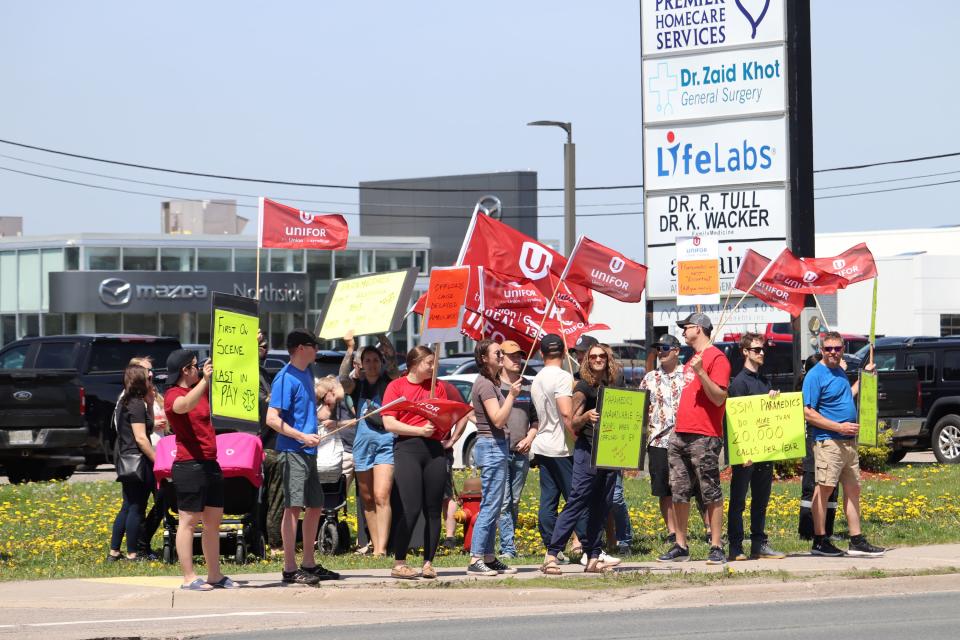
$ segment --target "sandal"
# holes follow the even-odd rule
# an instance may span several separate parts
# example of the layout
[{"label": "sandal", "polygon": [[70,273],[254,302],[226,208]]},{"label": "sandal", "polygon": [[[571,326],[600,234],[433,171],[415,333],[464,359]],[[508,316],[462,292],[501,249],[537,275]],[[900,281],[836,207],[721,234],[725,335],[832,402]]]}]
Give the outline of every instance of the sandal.
[{"label": "sandal", "polygon": [[189,584],[181,584],[180,588],[181,590],[204,591],[212,591],[214,587],[201,578],[197,578]]},{"label": "sandal", "polygon": [[207,581],[207,585],[208,584],[215,588],[226,589],[235,589],[239,588],[239,585],[227,576],[223,576],[220,580],[213,582]]},{"label": "sandal", "polygon": [[591,567],[589,564],[584,568],[584,573],[597,574],[609,574],[614,572],[613,566],[598,561],[598,562]]},{"label": "sandal", "polygon": [[391,577],[397,579],[405,579],[410,580],[419,578],[422,575],[417,571],[407,565],[401,565],[399,566],[395,566],[391,571]]},{"label": "sandal", "polygon": [[372,554],[372,544],[368,543],[368,544],[358,548],[353,554],[363,556]]},{"label": "sandal", "polygon": [[420,577],[427,579],[437,579],[437,571],[431,566],[424,566],[420,573]]},{"label": "sandal", "polygon": [[553,576],[558,576],[563,574],[561,570],[555,561],[549,561],[541,565],[539,569],[544,575]]}]

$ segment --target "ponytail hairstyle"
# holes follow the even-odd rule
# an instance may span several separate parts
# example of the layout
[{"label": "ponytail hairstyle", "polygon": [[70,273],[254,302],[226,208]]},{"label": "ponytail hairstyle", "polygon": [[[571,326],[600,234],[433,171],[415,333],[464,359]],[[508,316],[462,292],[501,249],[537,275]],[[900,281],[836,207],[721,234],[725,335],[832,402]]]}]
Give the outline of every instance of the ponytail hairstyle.
[{"label": "ponytail hairstyle", "polygon": [[428,347],[424,345],[417,345],[408,352],[406,358],[407,371],[409,372],[424,359],[430,356],[434,355],[433,351]]},{"label": "ponytail hairstyle", "polygon": [[488,379],[496,385],[499,385],[499,381],[493,375],[490,359],[484,360],[491,345],[497,345],[496,341],[489,339],[483,339],[476,344],[474,352],[475,363],[477,364],[480,375]]},{"label": "ponytail hairstyle", "polygon": [[124,387],[124,406],[128,406],[131,399],[138,398],[144,402],[149,390],[150,386],[147,369],[139,364],[133,364],[126,367],[124,371],[123,385]]}]

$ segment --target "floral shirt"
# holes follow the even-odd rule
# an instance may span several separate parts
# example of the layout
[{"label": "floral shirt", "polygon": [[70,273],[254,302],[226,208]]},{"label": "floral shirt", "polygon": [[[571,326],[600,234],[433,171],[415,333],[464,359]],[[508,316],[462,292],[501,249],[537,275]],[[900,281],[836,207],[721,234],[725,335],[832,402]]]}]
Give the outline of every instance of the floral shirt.
[{"label": "floral shirt", "polygon": [[648,429],[649,434],[648,445],[653,447],[666,448],[669,443],[670,435],[675,425],[675,419],[684,385],[683,367],[678,365],[673,372],[669,374],[658,368],[646,374],[640,384],[640,388],[648,391],[650,395],[649,403],[650,411]]}]

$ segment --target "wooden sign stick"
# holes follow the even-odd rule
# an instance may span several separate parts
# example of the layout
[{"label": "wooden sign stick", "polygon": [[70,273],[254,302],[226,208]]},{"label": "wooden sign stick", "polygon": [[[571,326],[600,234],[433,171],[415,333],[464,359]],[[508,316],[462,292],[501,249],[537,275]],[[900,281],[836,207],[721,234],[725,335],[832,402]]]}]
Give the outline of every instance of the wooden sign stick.
[{"label": "wooden sign stick", "polygon": [[374,410],[369,412],[358,418],[351,419],[344,422],[335,429],[325,434],[320,437],[321,441],[326,438],[333,435],[341,430],[349,428],[357,424],[361,420],[365,419],[370,416],[378,414],[383,411],[400,402],[407,400],[403,395],[395,400]]}]

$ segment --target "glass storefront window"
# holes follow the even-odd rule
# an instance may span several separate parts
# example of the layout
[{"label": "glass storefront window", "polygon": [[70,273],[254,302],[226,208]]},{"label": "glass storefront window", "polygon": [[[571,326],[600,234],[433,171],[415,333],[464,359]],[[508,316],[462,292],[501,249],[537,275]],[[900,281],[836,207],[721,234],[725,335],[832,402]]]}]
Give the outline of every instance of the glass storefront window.
[{"label": "glass storefront window", "polygon": [[374,251],[372,250],[360,250],[360,273],[363,274],[374,273],[374,268],[373,257]]},{"label": "glass storefront window", "polygon": [[257,251],[246,249],[234,249],[234,272],[256,272],[257,268]]},{"label": "glass storefront window", "polygon": [[286,336],[288,332],[286,320],[286,314],[276,313],[269,313],[269,338],[271,345],[278,345],[278,348],[285,349],[286,340]]},{"label": "glass storefront window", "polygon": [[85,247],[86,270],[119,270],[120,266],[120,247]]},{"label": "glass storefront window", "polygon": [[186,248],[161,248],[160,259],[160,267],[161,271],[194,271],[194,249]]},{"label": "glass storefront window", "polygon": [[[4,251],[0,253],[0,311],[5,312],[16,312],[17,308],[17,260],[15,251]],[[14,339],[12,330],[11,333],[5,337],[6,342]]]},{"label": "glass storefront window", "polygon": [[16,332],[16,316],[12,314],[0,316],[0,344],[4,344],[4,345],[17,339]]},{"label": "glass storefront window", "polygon": [[124,333],[132,334],[157,335],[159,327],[158,322],[158,314],[134,314],[128,313],[123,315],[123,325]]},{"label": "glass storefront window", "polygon": [[63,316],[63,333],[67,335],[74,335],[80,332],[78,330],[79,321],[78,314],[72,313],[65,313]]},{"label": "glass storefront window", "polygon": [[123,248],[122,255],[122,270],[141,271],[157,271],[157,249],[151,248]]},{"label": "glass storefront window", "polygon": [[160,314],[159,319],[160,322],[158,335],[165,336],[176,337],[180,337],[180,314]]},{"label": "glass storefront window", "polygon": [[378,273],[413,267],[413,251],[403,251],[381,250],[379,249],[375,251],[375,269]]},{"label": "glass storefront window", "polygon": [[59,272],[64,271],[64,252],[60,249],[43,249],[41,252],[41,282],[42,292],[41,309],[45,310],[49,308],[49,274],[52,272]]},{"label": "glass storefront window", "polygon": [[270,249],[270,272],[303,272],[303,250]]},{"label": "glass storefront window", "polygon": [[40,336],[40,319],[39,314],[21,314],[19,328],[19,338]]},{"label": "glass storefront window", "polygon": [[[41,285],[40,254],[39,250],[18,251],[18,302],[19,310],[34,311],[39,311],[41,307]],[[39,335],[39,322],[37,319],[37,332],[30,335]],[[23,330],[21,325],[21,335]]]},{"label": "glass storefront window", "polygon": [[209,312],[195,314],[197,330],[196,335],[196,342],[199,344],[210,344],[211,340],[210,323],[211,317]]},{"label": "glass storefront window", "polygon": [[197,249],[197,271],[218,271],[225,272],[231,270],[231,249]]},{"label": "glass storefront window", "polygon": [[307,256],[307,272],[310,289],[309,294],[308,307],[314,309],[321,309],[331,278],[331,261],[332,252],[324,251],[308,251]]},{"label": "glass storefront window", "polygon": [[429,274],[428,253],[426,250],[414,250],[415,264],[419,269],[419,274],[424,275]]},{"label": "glass storefront window", "polygon": [[43,334],[46,336],[65,334],[64,329],[63,315],[59,314],[51,314],[43,314],[42,320],[43,326]]},{"label": "glass storefront window", "polygon": [[333,252],[334,260],[334,277],[340,279],[359,274],[359,251],[353,250],[344,250],[342,251]]},{"label": "glass storefront window", "polygon": [[94,314],[94,331],[97,333],[109,333],[118,334],[122,332],[121,327],[121,315],[116,313],[112,314],[99,314]]},{"label": "glass storefront window", "polygon": [[67,247],[64,249],[65,263],[65,270],[75,271],[79,269],[79,247]]}]

